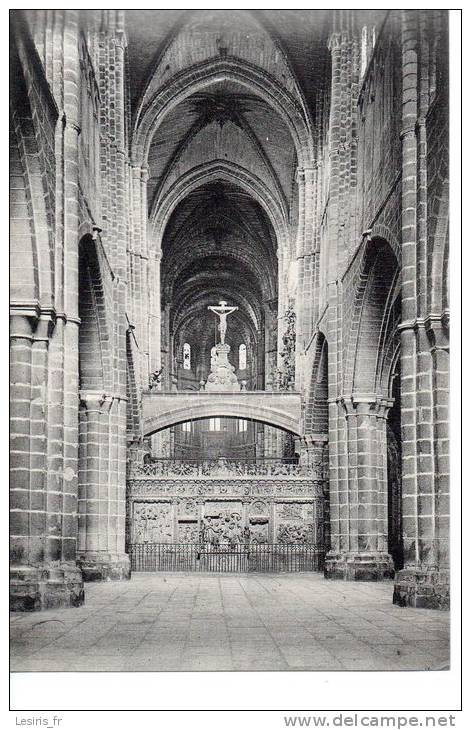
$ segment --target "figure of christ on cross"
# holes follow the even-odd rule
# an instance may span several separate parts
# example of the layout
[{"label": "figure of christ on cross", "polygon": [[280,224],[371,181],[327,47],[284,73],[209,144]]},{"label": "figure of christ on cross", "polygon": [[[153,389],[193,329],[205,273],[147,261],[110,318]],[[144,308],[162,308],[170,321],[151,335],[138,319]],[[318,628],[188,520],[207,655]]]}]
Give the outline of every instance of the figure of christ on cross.
[{"label": "figure of christ on cross", "polygon": [[208,306],[208,310],[210,310],[219,316],[220,322],[218,326],[220,333],[221,344],[225,344],[225,336],[227,328],[227,316],[238,309],[238,307],[228,307],[226,301],[220,301],[218,306]]}]

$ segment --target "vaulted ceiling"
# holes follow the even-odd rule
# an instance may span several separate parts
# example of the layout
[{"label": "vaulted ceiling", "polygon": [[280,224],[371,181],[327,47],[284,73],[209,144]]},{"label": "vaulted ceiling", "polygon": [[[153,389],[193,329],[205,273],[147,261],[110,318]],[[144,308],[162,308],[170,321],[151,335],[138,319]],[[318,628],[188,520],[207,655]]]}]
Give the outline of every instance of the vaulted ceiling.
[{"label": "vaulted ceiling", "polygon": [[233,82],[223,81],[210,86],[207,92],[192,95],[174,108],[164,119],[153,140],[148,157],[149,172],[148,195],[149,211],[158,204],[158,200],[176,179],[196,166],[215,159],[228,160],[245,167],[271,187],[285,206],[291,197],[293,177],[296,163],[296,153],[289,130],[273,109],[260,99]]},{"label": "vaulted ceiling", "polygon": [[327,55],[327,36],[332,28],[332,10],[231,10],[203,10],[193,11],[168,9],[166,10],[126,10],[126,25],[128,40],[128,49],[131,68],[132,101],[136,102],[142,90],[150,71],[170,41],[190,18],[198,18],[200,34],[216,23],[221,28],[227,27],[236,22],[242,23],[245,16],[249,15],[268,31],[284,49],[308,99],[316,87],[318,61]]},{"label": "vaulted ceiling", "polygon": [[207,313],[207,306],[223,299],[240,308],[240,316],[253,333],[261,330],[263,323],[263,303],[277,297],[277,267],[275,234],[266,214],[253,199],[235,186],[217,182],[199,188],[185,199],[175,209],[166,229],[162,245],[162,300],[172,304],[172,329],[175,333],[183,322],[199,318],[207,324],[211,318]]},{"label": "vaulted ceiling", "polygon": [[333,28],[332,10],[135,10],[127,10],[126,19],[132,114],[131,141],[135,164],[148,165],[147,200],[151,237],[162,250],[161,279],[162,305],[170,304],[170,330],[177,339],[199,343],[213,332],[214,318],[206,307],[223,299],[240,308],[229,322],[228,338],[250,333],[251,343],[263,341],[265,308],[278,298],[278,270],[280,250],[294,256],[298,209],[297,167],[314,164],[314,127],[329,80],[330,56],[327,40]]},{"label": "vaulted ceiling", "polygon": [[[152,70],[173,38],[190,18],[198,18],[200,33],[216,23],[222,28],[238,22],[242,23],[244,16],[250,15],[271,35],[285,52],[310,107],[314,112],[315,93],[319,78],[320,65],[328,59],[328,38],[333,29],[334,11],[330,9],[222,10],[188,10],[167,9],[163,10],[126,10],[126,27],[131,77],[132,100],[135,105]],[[359,25],[373,23],[379,28],[387,10],[354,10]]]}]

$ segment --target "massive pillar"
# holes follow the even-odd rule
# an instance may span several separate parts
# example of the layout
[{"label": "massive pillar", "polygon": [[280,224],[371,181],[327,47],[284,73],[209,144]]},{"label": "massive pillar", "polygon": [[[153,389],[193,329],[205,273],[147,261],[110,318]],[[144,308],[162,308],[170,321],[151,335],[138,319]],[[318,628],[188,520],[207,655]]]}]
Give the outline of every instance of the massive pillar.
[{"label": "massive pillar", "polygon": [[[79,35],[77,11],[52,11],[46,51],[49,87],[41,79],[37,84],[55,95],[48,103],[55,106],[59,123],[49,130],[55,143],[55,166],[51,163],[47,172],[55,171],[56,208],[53,252],[37,263],[41,272],[52,266],[54,270],[54,299],[45,306],[46,292],[40,288],[38,300],[30,311],[12,306],[12,417],[20,420],[12,422],[13,453],[12,474],[12,609],[32,610],[58,606],[79,605],[83,600],[82,576],[76,564],[78,458],[78,225],[78,140],[80,132],[79,95]],[[36,225],[47,228],[48,222],[37,220]],[[38,110],[34,110],[33,127],[38,121]],[[22,448],[29,439],[28,453]]]},{"label": "massive pillar", "polygon": [[53,494],[48,495],[46,425],[47,354],[49,339],[49,318],[39,317],[33,312],[14,312],[11,321],[11,376],[10,391],[11,397],[10,418],[11,428],[10,495],[11,522],[10,527],[10,605],[13,610],[34,610],[51,607],[80,605],[83,601],[83,584],[81,574],[75,563],[76,526],[73,517],[76,506],[73,493],[68,495],[66,486],[70,481],[64,473],[64,488]]},{"label": "massive pillar", "polygon": [[296,324],[297,353],[296,362],[296,387],[300,388],[302,370],[301,355],[313,331],[314,323],[317,319],[318,311],[319,294],[318,290],[319,278],[318,266],[319,262],[319,254],[316,233],[318,228],[316,199],[317,193],[317,168],[313,167],[298,168],[298,233],[296,247],[297,269]]},{"label": "massive pillar", "polygon": [[[108,133],[102,136],[101,149],[103,229],[100,242],[88,240],[81,271],[83,275],[81,298],[82,316],[80,348],[81,367],[80,372],[81,423],[80,436],[80,537],[79,560],[86,580],[127,579],[130,573],[129,560],[125,553],[126,424],[128,350],[127,337],[126,297],[129,273],[128,262],[129,236],[128,209],[132,189],[136,196],[140,194],[140,181],[135,179],[131,186],[127,148],[125,42],[122,11],[103,11],[103,22],[99,38],[100,66],[108,71],[99,77],[101,103],[99,124]],[[146,285],[142,278],[142,258],[145,254],[140,236],[131,256],[135,268],[134,285],[139,294]],[[138,336],[145,340],[144,329],[140,317],[142,310],[140,305],[136,310],[139,318]]]},{"label": "massive pillar", "polygon": [[425,273],[428,241],[426,224],[427,212],[423,191],[426,180],[427,147],[424,133],[423,76],[421,65],[418,11],[402,11],[402,109],[402,286],[401,371],[402,488],[404,567],[395,578],[394,603],[418,607],[445,608],[449,607],[448,520],[448,456],[446,391],[448,383],[448,328],[440,313],[426,311]]},{"label": "massive pillar", "polygon": [[117,580],[130,577],[129,559],[125,552],[125,492],[124,479],[126,446],[123,442],[123,419],[125,420],[125,402],[99,392],[81,392],[80,447],[80,483],[78,499],[79,523],[78,552],[79,563],[85,580]]},{"label": "massive pillar", "polygon": [[448,400],[449,350],[448,331],[442,321],[430,321],[411,327],[404,322],[401,332],[401,387],[402,475],[402,515],[404,554],[404,568],[395,575],[394,602],[403,606],[449,609],[449,485],[448,426]]},{"label": "massive pillar", "polygon": [[332,548],[326,559],[325,577],[352,580],[380,580],[394,575],[393,563],[388,551],[387,453],[386,424],[387,412],[391,402],[369,396],[356,395],[341,402],[344,413],[345,426],[338,434],[339,441],[338,448],[339,462],[338,487],[330,492],[331,526]]}]

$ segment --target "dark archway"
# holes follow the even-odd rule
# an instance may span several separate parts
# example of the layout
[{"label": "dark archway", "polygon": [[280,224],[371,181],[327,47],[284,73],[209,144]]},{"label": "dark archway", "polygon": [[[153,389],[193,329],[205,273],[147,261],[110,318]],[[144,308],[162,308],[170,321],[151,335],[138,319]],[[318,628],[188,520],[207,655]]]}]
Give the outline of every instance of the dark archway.
[{"label": "dark archway", "polygon": [[387,421],[387,467],[388,489],[388,551],[393,559],[395,570],[399,570],[403,567],[404,561],[402,524],[402,469],[401,465],[402,455],[401,432],[400,374],[400,363],[399,358],[393,373],[392,391],[393,405],[389,411]]},{"label": "dark archway", "polygon": [[314,459],[321,463],[320,474],[323,486],[324,542],[326,553],[330,550],[331,544],[329,472],[328,466],[329,456],[328,443],[329,421],[328,394],[328,343],[323,333],[319,332],[316,343],[311,381],[307,402],[305,421],[305,432],[312,436],[313,443],[317,445],[315,449]]}]

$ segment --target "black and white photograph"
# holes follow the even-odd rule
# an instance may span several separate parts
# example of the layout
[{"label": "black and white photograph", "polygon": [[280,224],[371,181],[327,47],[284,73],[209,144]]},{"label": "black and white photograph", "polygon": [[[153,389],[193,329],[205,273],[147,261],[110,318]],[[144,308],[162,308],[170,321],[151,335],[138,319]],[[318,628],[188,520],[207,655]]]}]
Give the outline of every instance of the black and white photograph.
[{"label": "black and white photograph", "polygon": [[438,671],[445,682],[450,670],[450,597],[460,593],[460,578],[450,581],[450,491],[460,492],[460,474],[450,476],[449,439],[450,361],[450,292],[455,283],[449,268],[450,141],[450,12],[446,9],[10,9],[9,176],[10,230],[10,677],[93,673],[96,682],[121,673],[204,680],[204,673],[249,674],[284,673],[288,684],[304,673],[352,677],[421,673],[424,693]]}]

